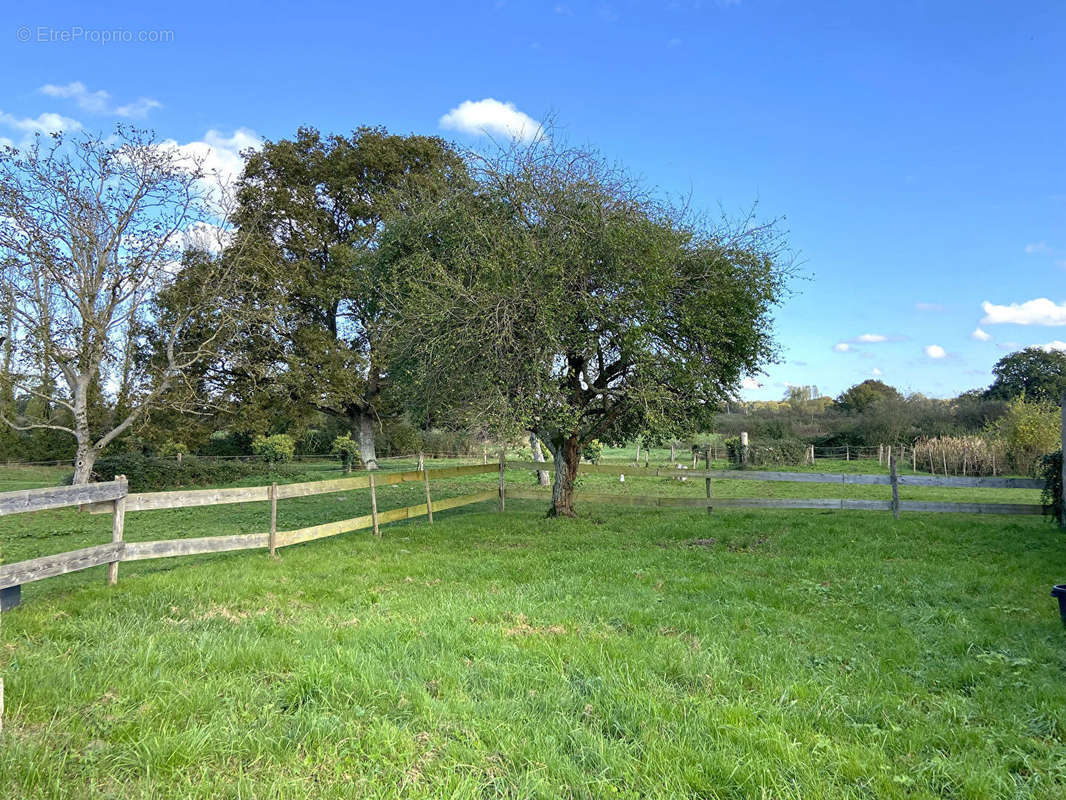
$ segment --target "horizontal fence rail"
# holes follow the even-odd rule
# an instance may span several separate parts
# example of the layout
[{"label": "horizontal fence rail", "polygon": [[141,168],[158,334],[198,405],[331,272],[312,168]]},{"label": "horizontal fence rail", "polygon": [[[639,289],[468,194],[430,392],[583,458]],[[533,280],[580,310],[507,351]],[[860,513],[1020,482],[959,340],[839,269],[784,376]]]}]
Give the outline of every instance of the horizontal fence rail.
[{"label": "horizontal fence rail", "polygon": [[[739,470],[717,470],[691,469],[683,467],[650,467],[646,468],[623,465],[581,463],[578,471],[589,474],[629,475],[641,477],[658,477],[677,478],[681,477],[782,482],[820,483],[850,485],[891,485],[891,475],[876,474],[769,471],[755,469]],[[898,485],[932,487],[1044,489],[1044,480],[1024,478],[935,476],[931,475],[901,475],[897,477]],[[507,468],[554,472],[553,462],[522,462],[507,461]]]},{"label": "horizontal fence rail", "polygon": [[[112,501],[126,495],[128,491],[127,484],[121,480],[111,482],[15,491],[0,494],[0,516],[19,513],[46,510],[105,501]],[[111,510],[109,503],[106,508]]]}]

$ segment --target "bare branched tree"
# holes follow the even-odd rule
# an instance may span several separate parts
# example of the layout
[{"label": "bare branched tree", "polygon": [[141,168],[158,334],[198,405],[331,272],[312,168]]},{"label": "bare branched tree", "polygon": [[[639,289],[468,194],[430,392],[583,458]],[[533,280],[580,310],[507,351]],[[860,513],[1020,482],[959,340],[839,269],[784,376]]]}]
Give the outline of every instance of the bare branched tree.
[{"label": "bare branched tree", "polygon": [[[231,326],[216,300],[235,277],[237,259],[217,257],[227,236],[224,193],[213,189],[200,161],[138,129],[121,127],[107,137],[89,133],[40,137],[26,148],[5,147],[0,154],[0,295],[5,296],[11,352],[8,377],[16,396],[35,399],[19,415],[6,408],[0,419],[14,430],[52,429],[70,434],[77,442],[74,483],[89,482],[97,455],[149,411],[177,399],[187,373],[212,355]],[[156,300],[172,285],[191,249],[204,252],[197,260],[204,291],[186,291],[181,311],[160,311]],[[210,335],[202,335],[205,312],[214,322]],[[110,415],[94,414],[93,403],[107,405]],[[197,335],[189,336],[192,321],[197,319]]]}]

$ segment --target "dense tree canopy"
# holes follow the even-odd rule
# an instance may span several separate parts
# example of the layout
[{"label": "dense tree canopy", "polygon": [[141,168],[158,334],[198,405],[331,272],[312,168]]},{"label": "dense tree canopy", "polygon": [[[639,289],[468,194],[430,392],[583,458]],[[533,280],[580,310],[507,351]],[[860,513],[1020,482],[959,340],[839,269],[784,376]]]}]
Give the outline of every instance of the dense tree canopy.
[{"label": "dense tree canopy", "polygon": [[870,379],[855,385],[844,391],[836,401],[843,411],[861,413],[877,401],[884,400],[898,401],[903,399],[902,394],[896,389],[879,380]]},{"label": "dense tree canopy", "polygon": [[241,348],[233,353],[228,365],[239,395],[265,397],[344,418],[359,438],[363,463],[375,467],[374,431],[381,418],[393,412],[387,401],[389,366],[379,338],[388,314],[380,299],[390,280],[390,265],[379,257],[377,244],[384,220],[414,198],[434,196],[465,173],[464,162],[444,141],[432,137],[391,135],[379,128],[360,128],[350,136],[324,136],[312,128],[301,128],[293,139],[266,143],[260,152],[249,154],[238,194],[240,206],[236,219],[243,234],[257,243],[256,275],[242,301],[260,310],[258,326],[246,331]]},{"label": "dense tree canopy", "polygon": [[1066,353],[1059,351],[1046,351],[1039,347],[1029,347],[1001,358],[993,367],[994,381],[986,393],[989,398],[1009,400],[1024,396],[1030,400],[1060,402],[1066,389]]},{"label": "dense tree canopy", "polygon": [[772,228],[738,227],[707,228],[670,211],[592,154],[565,150],[544,140],[497,160],[480,160],[469,183],[390,228],[384,247],[406,267],[392,341],[401,352],[419,354],[407,367],[415,385],[435,396],[437,404],[491,417],[503,429],[532,429],[554,454],[556,471],[551,513],[573,515],[573,483],[584,442],[620,443],[637,434],[678,434],[705,425],[714,409],[737,389],[741,380],[774,355],[769,312],[783,294],[787,275]]}]

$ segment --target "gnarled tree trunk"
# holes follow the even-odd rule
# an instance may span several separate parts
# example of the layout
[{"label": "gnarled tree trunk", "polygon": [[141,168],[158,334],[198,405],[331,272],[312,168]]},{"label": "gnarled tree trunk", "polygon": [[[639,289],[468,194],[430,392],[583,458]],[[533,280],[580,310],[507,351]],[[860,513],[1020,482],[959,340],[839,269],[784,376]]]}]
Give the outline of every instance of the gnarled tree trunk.
[{"label": "gnarled tree trunk", "polygon": [[573,506],[573,493],[581,455],[580,438],[576,435],[561,436],[553,440],[552,447],[555,469],[555,475],[552,494],[552,504],[547,516],[554,517],[575,517],[576,513]]}]

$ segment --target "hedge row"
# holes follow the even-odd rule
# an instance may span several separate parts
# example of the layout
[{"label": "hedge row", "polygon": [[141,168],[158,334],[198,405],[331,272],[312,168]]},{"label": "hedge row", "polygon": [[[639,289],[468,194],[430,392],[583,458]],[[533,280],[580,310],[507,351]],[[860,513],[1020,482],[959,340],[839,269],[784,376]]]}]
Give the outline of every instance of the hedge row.
[{"label": "hedge row", "polygon": [[154,491],[231,483],[247,477],[259,475],[288,479],[301,477],[305,473],[298,469],[258,462],[213,462],[187,457],[179,464],[174,460],[127,454],[117,454],[99,458],[94,466],[94,479],[101,481],[111,481],[118,475],[126,475],[132,492]]}]

